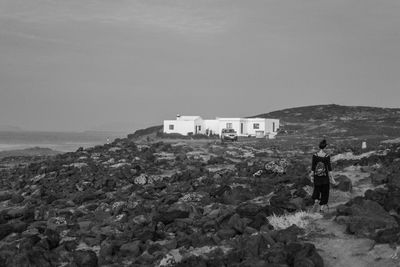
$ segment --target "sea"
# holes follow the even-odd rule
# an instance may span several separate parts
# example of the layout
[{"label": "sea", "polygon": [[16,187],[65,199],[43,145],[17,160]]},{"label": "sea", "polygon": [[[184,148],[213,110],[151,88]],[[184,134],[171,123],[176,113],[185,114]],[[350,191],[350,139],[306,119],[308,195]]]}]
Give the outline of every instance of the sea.
[{"label": "sea", "polygon": [[117,138],[127,137],[125,133],[109,132],[99,132],[95,131],[81,132],[39,132],[17,131],[0,131],[0,151],[18,150],[38,147],[43,148],[49,148],[56,151],[65,152],[71,152],[76,150],[81,147],[86,148],[104,144],[111,142]]}]

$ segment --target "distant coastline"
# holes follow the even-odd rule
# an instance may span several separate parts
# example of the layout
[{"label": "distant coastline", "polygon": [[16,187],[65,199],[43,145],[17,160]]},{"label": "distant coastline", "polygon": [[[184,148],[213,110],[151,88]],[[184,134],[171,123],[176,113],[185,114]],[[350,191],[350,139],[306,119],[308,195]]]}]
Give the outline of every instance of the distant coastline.
[{"label": "distant coastline", "polygon": [[0,131],[0,151],[5,151],[22,150],[36,148],[47,148],[59,152],[69,152],[74,151],[80,147],[84,147],[85,148],[104,144],[117,138],[125,137],[124,133],[116,132],[89,131],[83,132],[46,132],[24,131]]}]

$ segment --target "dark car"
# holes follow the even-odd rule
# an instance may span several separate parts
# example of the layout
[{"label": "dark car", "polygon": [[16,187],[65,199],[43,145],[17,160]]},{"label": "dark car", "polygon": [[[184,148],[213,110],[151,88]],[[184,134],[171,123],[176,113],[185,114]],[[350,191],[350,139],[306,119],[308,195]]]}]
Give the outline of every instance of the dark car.
[{"label": "dark car", "polygon": [[233,141],[237,141],[238,137],[236,131],[233,129],[222,129],[221,136],[221,140],[224,141],[228,140]]}]

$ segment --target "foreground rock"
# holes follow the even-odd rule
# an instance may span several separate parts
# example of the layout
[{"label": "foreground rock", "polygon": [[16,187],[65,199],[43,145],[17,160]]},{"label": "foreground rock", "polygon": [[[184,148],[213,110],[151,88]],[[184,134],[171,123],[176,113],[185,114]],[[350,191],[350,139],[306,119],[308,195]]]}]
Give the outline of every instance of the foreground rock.
[{"label": "foreground rock", "polygon": [[[288,213],[306,209],[310,197],[303,187],[311,184],[307,178],[307,163],[301,158],[279,159],[274,150],[255,147],[208,143],[190,146],[184,143],[171,144],[159,143],[139,145],[127,139],[120,139],[110,144],[59,155],[53,158],[1,171],[0,184],[0,266],[268,266],[323,266],[323,262],[313,245],[302,242],[298,237],[302,234],[300,229],[293,227],[279,231],[273,229],[268,220],[268,216]],[[388,214],[388,209],[397,210],[400,206],[397,190],[386,189],[370,193],[366,199],[357,199],[339,208],[338,220],[348,225],[349,232],[362,236],[370,236],[376,229],[391,229],[397,227],[397,221]],[[340,190],[351,191],[351,184],[344,178]]]},{"label": "foreground rock", "polygon": [[357,197],[346,204],[342,205],[337,208],[337,216],[336,220],[337,222],[346,224],[348,233],[354,234],[359,237],[372,237],[375,233],[376,230],[393,228],[398,226],[396,220],[387,212],[376,202],[370,200],[366,200],[361,197]]}]

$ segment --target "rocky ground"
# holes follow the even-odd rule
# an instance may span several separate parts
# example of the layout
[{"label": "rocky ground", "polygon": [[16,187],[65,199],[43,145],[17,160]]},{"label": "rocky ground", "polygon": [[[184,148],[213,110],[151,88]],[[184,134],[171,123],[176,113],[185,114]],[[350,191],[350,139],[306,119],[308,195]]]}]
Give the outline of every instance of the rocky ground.
[{"label": "rocky ground", "polygon": [[[345,265],[340,257],[345,244],[368,247],[368,251],[349,255],[349,260],[354,260],[368,252],[370,264],[397,263],[386,255],[394,252],[387,244],[396,245],[400,230],[398,226],[400,207],[400,146],[396,143],[383,143],[364,151],[358,151],[345,142],[333,143],[332,150],[335,172],[339,184],[332,192],[330,212],[300,227],[295,225],[284,228],[272,223],[272,219],[308,210],[312,202],[310,196],[312,185],[308,177],[311,154],[315,151],[310,141],[299,144],[295,142],[255,140],[224,144],[214,140],[194,140],[142,143],[127,139],[117,139],[113,143],[33,161],[26,165],[7,166],[0,170],[0,266],[370,266],[353,261],[354,265]],[[377,252],[384,247],[387,254]]]}]

